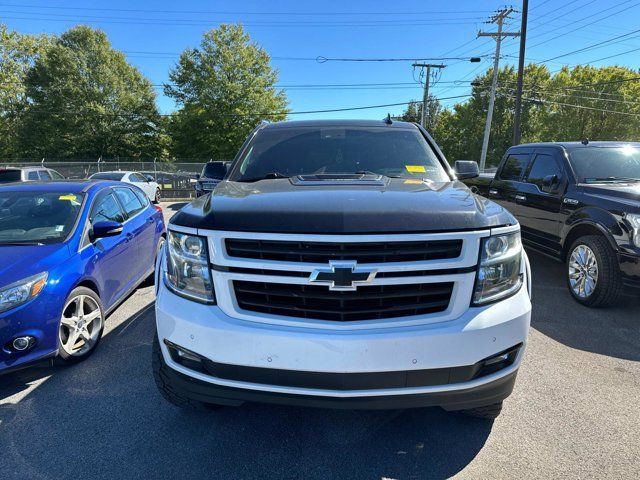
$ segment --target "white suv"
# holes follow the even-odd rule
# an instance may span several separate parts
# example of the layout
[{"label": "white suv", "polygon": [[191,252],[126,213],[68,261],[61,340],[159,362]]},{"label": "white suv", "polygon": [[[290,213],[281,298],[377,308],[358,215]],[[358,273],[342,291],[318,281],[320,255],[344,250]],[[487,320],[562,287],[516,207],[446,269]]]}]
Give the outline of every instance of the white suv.
[{"label": "white suv", "polygon": [[[244,147],[226,179],[208,196],[203,196],[177,213],[169,223],[167,243],[157,263],[156,337],[153,363],[156,383],[167,400],[182,407],[205,408],[253,401],[342,408],[395,408],[437,406],[494,419],[513,387],[526,343],[530,320],[530,275],[527,257],[521,246],[519,225],[503,207],[473,194],[456,177],[427,133],[416,125],[399,122],[292,122],[260,126]],[[319,165],[331,173],[317,173]]]}]

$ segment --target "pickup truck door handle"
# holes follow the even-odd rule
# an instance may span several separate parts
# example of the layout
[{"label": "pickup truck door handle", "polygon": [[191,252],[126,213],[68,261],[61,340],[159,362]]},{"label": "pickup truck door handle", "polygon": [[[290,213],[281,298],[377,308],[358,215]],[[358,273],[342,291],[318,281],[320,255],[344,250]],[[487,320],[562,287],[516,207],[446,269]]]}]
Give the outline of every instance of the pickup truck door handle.
[{"label": "pickup truck door handle", "polygon": [[498,194],[498,190],[496,189],[489,189],[489,194],[492,195],[496,195]]},{"label": "pickup truck door handle", "polygon": [[527,197],[523,195],[517,194],[516,196],[515,194],[515,199],[518,201],[526,201]]}]

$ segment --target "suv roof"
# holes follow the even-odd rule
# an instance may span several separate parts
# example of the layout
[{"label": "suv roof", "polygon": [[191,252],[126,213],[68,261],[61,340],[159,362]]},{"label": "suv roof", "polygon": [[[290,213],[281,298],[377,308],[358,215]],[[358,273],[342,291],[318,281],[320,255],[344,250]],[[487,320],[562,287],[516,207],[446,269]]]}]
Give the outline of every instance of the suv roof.
[{"label": "suv roof", "polygon": [[578,141],[572,141],[570,142],[546,142],[522,144],[510,147],[510,149],[521,148],[552,147],[570,149],[578,148],[601,147],[619,147],[627,145],[631,145],[640,148],[640,142],[610,141],[589,141],[586,145]]},{"label": "suv roof", "polygon": [[394,128],[415,129],[419,128],[413,123],[393,120],[389,125],[385,120],[300,120],[298,121],[287,121],[264,124],[262,128],[269,129],[308,127],[379,127]]}]

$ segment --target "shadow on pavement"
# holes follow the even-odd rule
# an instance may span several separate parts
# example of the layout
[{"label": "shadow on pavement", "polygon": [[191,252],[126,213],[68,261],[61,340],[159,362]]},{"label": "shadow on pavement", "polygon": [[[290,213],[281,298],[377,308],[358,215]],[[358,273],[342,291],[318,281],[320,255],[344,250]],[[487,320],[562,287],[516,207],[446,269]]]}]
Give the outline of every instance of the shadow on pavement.
[{"label": "shadow on pavement", "polygon": [[190,202],[178,202],[176,203],[172,203],[163,205],[163,208],[165,208],[172,211],[178,211]]},{"label": "shadow on pavement", "polygon": [[532,267],[533,293],[532,327],[555,340],[572,348],[634,361],[640,361],[640,324],[638,312],[640,311],[640,297],[632,292],[627,293],[623,296],[619,305],[610,308],[598,309],[585,307],[577,303],[572,297],[565,284],[564,265],[536,252],[527,250]]},{"label": "shadow on pavement", "polygon": [[[5,465],[3,478],[65,478],[71,471],[76,478],[170,477],[259,478],[447,478],[459,472],[472,461],[485,444],[493,426],[490,422],[447,413],[438,409],[422,409],[398,411],[338,411],[252,404],[204,414],[184,412],[168,404],[160,397],[153,382],[150,363],[151,343],[155,330],[153,309],[146,307],[135,314],[136,320],[124,322],[106,335],[96,353],[85,362],[70,368],[48,370],[49,378],[17,404],[0,405],[0,463]],[[11,387],[0,386],[0,399],[11,395]]]}]

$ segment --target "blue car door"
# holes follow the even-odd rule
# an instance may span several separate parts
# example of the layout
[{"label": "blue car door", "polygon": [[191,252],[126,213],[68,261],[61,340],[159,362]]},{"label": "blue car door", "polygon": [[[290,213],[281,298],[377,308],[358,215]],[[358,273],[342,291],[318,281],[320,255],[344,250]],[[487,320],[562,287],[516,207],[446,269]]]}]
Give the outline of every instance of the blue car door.
[{"label": "blue car door", "polygon": [[152,215],[147,214],[148,210],[148,203],[144,204],[131,188],[127,187],[115,187],[114,191],[124,210],[127,217],[125,224],[125,231],[132,235],[132,242],[135,246],[136,253],[135,258],[131,258],[129,264],[129,268],[134,270],[132,281],[136,281],[140,280],[150,273],[153,266],[153,259],[155,256],[155,222]]},{"label": "blue car door", "polygon": [[[128,234],[125,228],[121,235],[112,237],[102,238],[95,241],[91,241],[89,228],[87,237],[83,241],[83,245],[80,251],[81,256],[88,266],[89,274],[97,281],[103,303],[107,309],[115,303],[127,290],[131,280],[132,274],[130,266],[132,259],[136,257],[135,245],[132,241],[132,236]],[[89,215],[89,222],[91,226],[100,221],[112,221],[124,223],[125,219],[124,213],[111,188],[99,194],[94,202]]]}]

